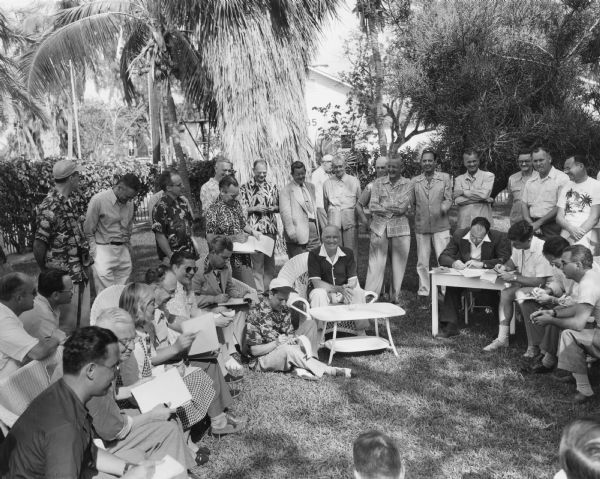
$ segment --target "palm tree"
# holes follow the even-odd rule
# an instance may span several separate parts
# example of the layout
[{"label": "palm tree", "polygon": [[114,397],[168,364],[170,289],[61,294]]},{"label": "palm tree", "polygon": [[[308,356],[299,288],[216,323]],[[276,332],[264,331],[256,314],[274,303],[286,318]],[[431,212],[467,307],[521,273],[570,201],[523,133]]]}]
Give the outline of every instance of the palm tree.
[{"label": "palm tree", "polygon": [[45,124],[47,117],[41,105],[30,95],[25,86],[23,76],[16,62],[11,58],[12,54],[29,41],[27,37],[20,34],[11,28],[4,14],[0,10],[0,123],[6,123],[10,120],[23,123],[23,129],[27,140],[33,152],[38,152],[27,123],[41,120]]},{"label": "palm tree", "polygon": [[128,101],[134,97],[133,74],[148,73],[150,111],[159,111],[152,99],[166,99],[166,121],[182,177],[186,182],[187,170],[179,141],[177,114],[171,92],[178,85],[189,103],[195,104],[221,131],[223,151],[232,161],[244,180],[254,160],[265,157],[281,182],[287,175],[288,165],[295,160],[308,161],[310,149],[306,133],[306,112],[304,106],[304,89],[305,69],[323,23],[334,12],[339,0],[275,0],[267,2],[256,0],[98,0],[64,10],[57,15],[54,28],[27,58],[28,86],[31,92],[45,92],[50,85],[62,85],[67,81],[69,60],[78,68],[92,68],[103,56],[114,55],[117,38],[124,39],[120,60],[125,97]]}]

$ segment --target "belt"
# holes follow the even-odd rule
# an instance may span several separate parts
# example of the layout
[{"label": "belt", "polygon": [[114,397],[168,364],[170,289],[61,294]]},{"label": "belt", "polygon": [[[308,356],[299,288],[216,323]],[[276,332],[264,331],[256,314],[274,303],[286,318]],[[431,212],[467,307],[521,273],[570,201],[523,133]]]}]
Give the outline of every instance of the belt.
[{"label": "belt", "polygon": [[120,246],[126,244],[125,242],[112,242],[112,241],[108,243],[95,243],[98,245],[113,245]]},{"label": "belt", "polygon": [[316,219],[312,218],[311,220],[309,217],[308,221],[314,223],[316,223]]}]

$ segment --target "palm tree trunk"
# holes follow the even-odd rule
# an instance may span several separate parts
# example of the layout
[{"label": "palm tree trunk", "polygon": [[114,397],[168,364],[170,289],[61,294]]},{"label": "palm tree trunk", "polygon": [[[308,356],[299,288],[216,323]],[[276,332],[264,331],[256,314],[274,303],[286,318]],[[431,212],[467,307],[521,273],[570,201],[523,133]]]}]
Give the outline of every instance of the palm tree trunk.
[{"label": "palm tree trunk", "polygon": [[383,86],[384,80],[383,63],[381,57],[380,47],[378,39],[378,29],[375,21],[369,21],[369,27],[367,30],[367,36],[371,51],[371,65],[375,75],[375,101],[372,105],[372,114],[378,134],[378,139],[381,155],[386,157],[388,148],[386,134],[384,126],[384,120],[385,116],[383,106]]},{"label": "palm tree trunk", "polygon": [[154,69],[151,67],[148,73],[148,98],[149,108],[150,128],[152,148],[152,159],[154,165],[159,165],[161,158],[160,131],[159,104],[158,97],[154,80]]},{"label": "palm tree trunk", "polygon": [[184,154],[181,144],[178,127],[177,114],[175,103],[171,91],[170,82],[167,81],[166,88],[166,102],[165,117],[167,130],[167,134],[171,140],[177,162],[177,170],[182,180],[184,192],[185,196],[189,199],[192,206],[193,213],[195,218],[200,217],[200,211],[199,206],[191,190],[187,160]]}]

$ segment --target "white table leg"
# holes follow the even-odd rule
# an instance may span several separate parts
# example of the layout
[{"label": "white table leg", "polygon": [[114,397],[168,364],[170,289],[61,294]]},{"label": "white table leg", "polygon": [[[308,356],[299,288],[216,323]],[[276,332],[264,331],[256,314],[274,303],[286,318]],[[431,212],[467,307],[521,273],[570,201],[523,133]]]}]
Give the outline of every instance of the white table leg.
[{"label": "white table leg", "polygon": [[375,335],[378,337],[379,336],[378,325],[378,319],[380,318],[374,318],[375,331]]},{"label": "white table leg", "polygon": [[438,332],[438,319],[439,321],[438,314],[439,314],[438,309],[438,303],[437,299],[438,293],[438,287],[436,277],[433,273],[431,276],[431,287],[430,292],[431,290],[432,310],[432,335],[433,337],[437,336]]},{"label": "white table leg", "polygon": [[333,357],[335,350],[335,345],[337,334],[337,322],[334,322],[333,333],[333,335],[331,345],[330,354],[329,358],[328,365],[331,365]]},{"label": "white table leg", "polygon": [[385,318],[387,331],[388,335],[388,338],[390,346],[394,353],[396,357],[398,357],[398,353],[394,344],[391,333],[389,322],[389,318]]}]

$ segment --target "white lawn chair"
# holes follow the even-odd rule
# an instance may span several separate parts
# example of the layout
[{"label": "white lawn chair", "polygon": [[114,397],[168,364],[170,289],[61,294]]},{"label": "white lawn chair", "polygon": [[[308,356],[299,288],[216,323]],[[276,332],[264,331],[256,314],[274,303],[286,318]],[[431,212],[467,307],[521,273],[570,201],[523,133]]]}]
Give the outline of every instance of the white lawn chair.
[{"label": "white lawn chair", "polygon": [[[278,274],[278,278],[283,279],[297,291],[297,295],[292,293],[288,302],[288,307],[301,315],[307,319],[311,319],[310,312],[310,305],[307,299],[307,292],[309,283],[307,262],[309,253],[305,252],[292,258],[285,263]],[[337,323],[337,330],[343,332],[350,334],[356,334],[356,327],[353,321]],[[365,302],[370,303],[376,301],[378,296],[375,292],[365,291]],[[328,326],[326,332],[332,330],[333,326]]]},{"label": "white lawn chair", "polygon": [[112,285],[101,291],[96,297],[90,311],[90,325],[95,325],[97,318],[103,310],[114,307],[118,307],[121,294],[125,288],[125,285]]}]

